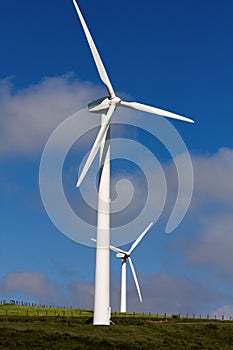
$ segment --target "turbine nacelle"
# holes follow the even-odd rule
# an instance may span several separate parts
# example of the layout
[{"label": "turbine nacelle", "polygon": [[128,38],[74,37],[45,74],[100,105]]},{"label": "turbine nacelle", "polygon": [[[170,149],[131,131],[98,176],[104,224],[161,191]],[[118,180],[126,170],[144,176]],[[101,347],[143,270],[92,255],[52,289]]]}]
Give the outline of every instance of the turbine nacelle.
[{"label": "turbine nacelle", "polygon": [[93,101],[88,104],[88,108],[89,112],[99,114],[105,114],[109,108],[110,104],[109,101],[109,97],[103,97],[98,99],[94,101]]},{"label": "turbine nacelle", "polygon": [[116,256],[118,258],[125,259],[129,257],[130,256],[124,253],[117,253]]},{"label": "turbine nacelle", "polygon": [[112,98],[108,97],[103,97],[91,102],[91,103],[88,104],[88,108],[89,112],[99,114],[106,114],[109,109],[110,105],[114,104],[115,105],[119,105],[121,101],[121,99],[120,98],[115,96],[115,97]]}]

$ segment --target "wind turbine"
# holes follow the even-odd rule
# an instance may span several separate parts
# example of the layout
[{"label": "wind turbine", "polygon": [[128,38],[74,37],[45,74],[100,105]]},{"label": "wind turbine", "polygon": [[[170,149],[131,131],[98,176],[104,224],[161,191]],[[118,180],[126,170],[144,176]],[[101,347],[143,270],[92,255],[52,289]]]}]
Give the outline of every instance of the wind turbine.
[{"label": "wind turbine", "polygon": [[[128,258],[133,278],[135,283],[139,298],[140,302],[142,302],[142,297],[137,277],[134,266],[133,265],[131,257],[130,257],[133,251],[140,242],[145,235],[153,225],[153,222],[151,222],[132,244],[131,248],[127,251],[125,251],[119,248],[112,245],[110,245],[110,249],[115,252],[117,253],[116,256],[117,258],[121,258],[122,260],[121,285],[121,298],[120,311],[122,312],[126,312],[126,262]],[[90,239],[96,243],[96,239],[92,238]]]},{"label": "wind turbine", "polygon": [[125,251],[117,247],[110,245],[110,249],[118,254],[116,254],[116,257],[122,259],[121,270],[121,298],[120,311],[122,312],[126,312],[126,265],[127,259],[128,259],[132,274],[137,290],[140,302],[142,302],[142,297],[137,277],[133,263],[131,257],[131,255],[133,251],[140,242],[145,235],[149,230],[153,224],[152,221],[139,236],[134,242],[131,247],[128,251]]},{"label": "wind turbine", "polygon": [[193,120],[161,109],[136,102],[129,102],[123,101],[116,95],[91,35],[80,10],[75,0],[72,1],[74,5],[83,29],[99,74],[100,78],[106,87],[108,92],[108,96],[99,99],[88,104],[89,112],[103,115],[101,116],[101,127],[85,164],[77,182],[76,187],[80,186],[98,151],[100,150],[100,170],[98,189],[98,202],[96,256],[95,284],[94,311],[94,319],[93,323],[96,325],[110,325],[110,319],[110,266],[109,252],[110,242],[110,122],[114,112],[117,107],[124,107],[165,117],[176,119],[188,122],[193,122]]}]

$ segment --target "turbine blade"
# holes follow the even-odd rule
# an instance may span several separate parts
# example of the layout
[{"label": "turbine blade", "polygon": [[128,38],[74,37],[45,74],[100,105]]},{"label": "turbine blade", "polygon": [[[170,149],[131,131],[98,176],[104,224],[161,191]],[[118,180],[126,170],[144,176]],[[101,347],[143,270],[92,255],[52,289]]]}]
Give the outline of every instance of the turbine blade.
[{"label": "turbine blade", "polygon": [[121,249],[114,246],[110,245],[110,249],[115,252],[118,253],[126,254],[127,256],[127,252]]},{"label": "turbine blade", "polygon": [[106,119],[106,123],[102,124],[99,132],[93,146],[86,162],[83,169],[77,182],[76,187],[79,187],[83,180],[93,161],[98,151],[102,141],[104,140],[105,134],[109,126],[112,115],[116,107],[116,105],[115,104],[111,104],[107,113]]},{"label": "turbine blade", "polygon": [[112,98],[115,97],[115,94],[111,84],[104,66],[96,47],[91,35],[87,26],[80,10],[75,0],[72,0],[79,18],[85,34],[87,40],[98,71],[100,77],[102,81],[105,85],[109,93],[109,94]]},{"label": "turbine blade", "polygon": [[128,252],[129,256],[132,252],[142,239],[152,226],[153,224],[153,222],[151,222],[139,236],[134,242],[131,247],[129,251]]},{"label": "turbine blade", "polygon": [[167,111],[154,107],[150,106],[135,102],[131,102],[121,101],[119,105],[128,108],[130,108],[136,110],[142,111],[148,113],[154,114],[165,117],[176,119],[187,122],[194,123],[194,121],[190,119],[183,116],[178,115],[171,112]]},{"label": "turbine blade", "polygon": [[132,261],[130,257],[128,257],[129,263],[131,268],[132,276],[133,274],[133,279],[134,279],[138,294],[140,302],[142,302],[142,297],[138,281],[134,267]]},{"label": "turbine blade", "polygon": [[[126,252],[121,249],[111,245],[110,246],[109,248],[113,251],[117,253],[121,253],[126,254],[128,253]],[[96,242],[96,239],[95,238],[91,238],[92,241],[95,242]]]}]

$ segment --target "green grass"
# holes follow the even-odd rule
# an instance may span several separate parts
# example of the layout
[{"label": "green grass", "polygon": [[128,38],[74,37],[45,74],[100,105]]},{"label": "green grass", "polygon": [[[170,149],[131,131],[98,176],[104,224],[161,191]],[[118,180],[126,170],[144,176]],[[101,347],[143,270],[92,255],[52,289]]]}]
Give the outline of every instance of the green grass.
[{"label": "green grass", "polygon": [[[187,349],[194,350],[209,350],[213,349],[218,350],[224,350],[233,349],[233,322],[228,321],[200,320],[196,320],[184,318],[178,319],[160,317],[144,315],[130,315],[130,317],[118,314],[112,318],[115,324],[110,326],[95,326],[86,323],[91,313],[83,311],[83,316],[79,317],[79,310],[73,310],[73,317],[58,316],[58,312],[71,310],[65,309],[55,308],[51,311],[57,312],[57,316],[37,316],[36,313],[32,316],[25,316],[25,310],[27,309],[31,312],[36,311],[36,307],[32,308],[6,305],[0,307],[1,311],[0,322],[0,349],[8,350],[32,350],[36,349],[65,350],[82,350],[91,349],[96,350],[100,349],[105,350],[114,349],[143,350],[152,349],[171,350],[175,349],[180,350]],[[39,312],[46,311],[44,308],[39,308]],[[8,315],[4,315],[6,308],[8,311]],[[13,312],[10,317],[9,312]]]},{"label": "green grass", "polygon": [[0,305],[0,316],[60,316],[73,317],[88,316],[90,317],[93,313],[92,311],[75,309],[54,307],[45,307],[33,306],[29,306],[13,305],[8,304],[4,305]]}]

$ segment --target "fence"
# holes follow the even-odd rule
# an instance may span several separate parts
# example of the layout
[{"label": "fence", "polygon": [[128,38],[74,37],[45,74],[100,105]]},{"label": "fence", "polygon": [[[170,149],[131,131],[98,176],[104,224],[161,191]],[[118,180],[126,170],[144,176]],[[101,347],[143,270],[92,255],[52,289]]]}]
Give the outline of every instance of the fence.
[{"label": "fence", "polygon": [[[93,310],[73,309],[72,307],[68,308],[63,306],[45,305],[41,305],[34,303],[22,302],[11,300],[8,302],[3,299],[0,303],[0,316],[26,316],[31,317],[35,316],[52,317],[89,317],[93,316]],[[227,317],[224,315],[197,314],[193,313],[190,314],[186,313],[185,315],[177,314],[170,314],[166,313],[160,314],[127,312],[125,313],[116,312],[112,312],[110,316],[117,318],[144,318],[154,320],[166,321],[171,320],[200,320],[223,320],[233,321],[233,317]]]},{"label": "fence", "polygon": [[113,312],[111,313],[112,317],[135,318],[145,318],[153,320],[172,320],[170,319],[176,320],[196,320],[200,321],[201,320],[223,320],[221,321],[227,320],[232,321],[233,317],[227,317],[224,315],[219,316],[219,315],[201,314],[196,314],[192,313],[190,314],[186,313],[185,315],[179,314],[173,314],[165,313],[161,314],[157,313],[156,314],[148,313],[143,313],[127,312],[125,313]]}]

